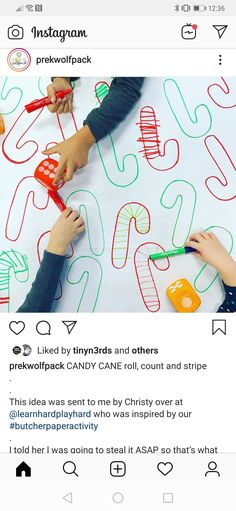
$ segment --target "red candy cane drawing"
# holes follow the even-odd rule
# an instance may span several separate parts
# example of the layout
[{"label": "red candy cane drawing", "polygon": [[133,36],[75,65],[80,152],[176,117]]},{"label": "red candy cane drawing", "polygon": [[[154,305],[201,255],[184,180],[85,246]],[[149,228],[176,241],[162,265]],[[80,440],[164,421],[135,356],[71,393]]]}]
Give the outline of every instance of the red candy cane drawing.
[{"label": "red candy cane drawing", "polygon": [[33,176],[27,176],[20,180],[17,186],[13,196],[7,218],[5,230],[5,235],[7,239],[11,241],[15,241],[19,239],[23,226],[28,205],[30,198],[32,198],[33,206],[39,210],[43,210],[47,208],[49,201],[49,197],[47,193],[41,188]]},{"label": "red candy cane drawing", "polygon": [[175,180],[167,185],[162,194],[160,201],[163,207],[170,210],[178,206],[178,211],[174,226],[172,237],[172,242],[175,247],[178,248],[182,247],[188,239],[192,227],[197,201],[197,193],[194,187],[190,182],[183,180]]},{"label": "red candy cane drawing", "polygon": [[236,106],[236,93],[234,80],[231,85],[232,86],[229,86],[225,79],[222,77],[221,78],[222,83],[215,83],[211,84],[208,88],[208,93],[213,102],[219,107],[224,109],[228,109],[235,108]]},{"label": "red candy cane drawing", "polygon": [[150,106],[144,106],[140,112],[140,122],[136,124],[140,127],[141,136],[138,140],[138,142],[142,143],[143,147],[140,152],[152,168],[159,171],[167,171],[173,169],[178,164],[180,157],[180,151],[179,142],[175,139],[170,139],[165,142],[162,151],[160,147],[161,143],[159,136],[159,132],[160,124],[156,117],[156,114],[154,108]]},{"label": "red candy cane drawing", "polygon": [[4,251],[0,252],[0,301],[1,309],[4,308],[1,312],[9,312],[10,308],[10,282],[13,275],[17,281],[22,282],[26,282],[29,277],[29,271],[27,257],[14,250]]},{"label": "red candy cane drawing", "polygon": [[160,300],[156,284],[154,278],[153,273],[153,269],[156,268],[161,271],[165,271],[169,269],[170,265],[169,259],[165,258],[160,260],[151,261],[149,257],[151,253],[152,254],[166,251],[159,244],[152,242],[148,242],[139,246],[136,251],[134,257],[134,262],[136,275],[139,288],[143,302],[146,308],[150,312],[158,312],[160,308]]},{"label": "red candy cane drawing", "polygon": [[[51,231],[44,231],[46,232],[42,233],[38,240],[37,245],[37,250],[38,260],[40,264],[43,256],[44,249],[45,250],[49,240],[50,232]],[[62,298],[63,294],[62,283],[60,279],[56,295],[54,299],[56,301],[60,300]],[[71,259],[74,255],[74,249],[72,244],[70,244],[70,246],[68,250],[66,255],[66,259]]]},{"label": "red candy cane drawing", "polygon": [[71,116],[70,117],[70,121],[71,121],[68,125],[68,120],[67,116],[59,116],[57,113],[57,120],[62,136],[63,140],[65,140],[71,136],[76,132],[78,131],[78,129],[75,117],[73,112],[67,115]]},{"label": "red candy cane drawing", "polygon": [[[16,120],[3,141],[2,148],[3,153],[6,159],[11,162],[17,164],[21,164],[29,161],[37,153],[39,146],[37,142],[31,139],[29,140],[24,140],[25,135],[30,131],[32,127],[36,122],[42,113],[43,109],[39,110],[41,111],[37,111],[30,116],[24,109],[23,111]],[[11,157],[12,148],[16,148],[19,152],[17,157]],[[16,140],[18,136],[18,131],[19,127],[24,130],[22,135]]]},{"label": "red candy cane drawing", "polygon": [[67,280],[69,284],[76,285],[76,295],[80,297],[79,302],[77,307],[77,311],[84,312],[94,312],[96,308],[100,292],[103,275],[102,265],[94,258],[90,256],[81,256],[72,262],[67,275]]},{"label": "red candy cane drawing", "polygon": [[[29,115],[25,110],[22,111],[9,131],[3,141],[2,148],[3,153],[7,160],[13,163],[20,164],[30,161],[37,152],[39,148],[39,144],[33,139],[25,140],[25,137],[39,119],[44,109],[42,109]],[[68,118],[62,120],[57,114],[57,122],[61,133],[64,140],[74,133],[78,130],[75,118],[73,113],[70,114],[71,119],[71,123],[68,123]],[[16,148],[19,152],[17,157],[11,157],[12,148]],[[23,133],[17,140],[19,127]]]},{"label": "red candy cane drawing", "polygon": [[229,154],[224,146],[220,140],[214,135],[211,135],[205,138],[205,145],[207,150],[218,169],[221,175],[221,178],[217,176],[213,175],[208,177],[205,181],[206,186],[210,193],[217,199],[221,201],[228,201],[232,200],[236,198],[236,168]]},{"label": "red candy cane drawing", "polygon": [[[120,165],[112,135],[109,134],[104,141],[97,143],[97,147],[99,155],[103,168],[108,179],[112,184],[118,187],[127,187],[131,185],[137,180],[139,173],[139,167],[138,160],[135,154],[130,153],[125,155],[122,160]],[[106,96],[108,94],[110,86],[107,82],[98,82],[95,86],[95,93],[98,100],[100,104]],[[105,158],[106,152],[111,148],[113,153],[115,165],[111,167],[106,164]]]},{"label": "red candy cane drawing", "polygon": [[130,202],[121,207],[117,215],[113,236],[111,256],[112,264],[115,268],[119,269],[123,268],[126,264],[129,252],[130,232],[132,220],[134,221],[135,230],[141,234],[145,234],[150,231],[151,221],[150,214],[147,208],[143,205],[137,202]]}]

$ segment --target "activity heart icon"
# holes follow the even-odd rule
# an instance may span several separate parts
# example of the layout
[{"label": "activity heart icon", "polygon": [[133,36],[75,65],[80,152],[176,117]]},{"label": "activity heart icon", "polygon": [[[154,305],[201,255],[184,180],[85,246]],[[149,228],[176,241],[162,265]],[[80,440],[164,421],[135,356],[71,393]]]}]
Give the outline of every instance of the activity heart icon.
[{"label": "activity heart icon", "polygon": [[19,335],[25,328],[25,323],[22,321],[17,321],[19,322],[13,321],[9,323],[9,327],[12,332],[17,335]]},{"label": "activity heart icon", "polygon": [[165,476],[167,476],[173,469],[173,464],[170,462],[165,462],[167,463],[161,462],[157,465],[158,472],[159,471]]}]

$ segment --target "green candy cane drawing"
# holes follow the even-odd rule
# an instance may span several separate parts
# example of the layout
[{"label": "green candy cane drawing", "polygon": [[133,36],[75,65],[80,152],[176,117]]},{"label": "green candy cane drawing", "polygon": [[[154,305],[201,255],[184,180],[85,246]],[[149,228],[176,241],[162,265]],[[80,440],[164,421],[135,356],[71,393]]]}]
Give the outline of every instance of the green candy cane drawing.
[{"label": "green candy cane drawing", "polygon": [[100,292],[102,282],[103,274],[103,270],[100,262],[93,257],[89,256],[80,256],[72,262],[69,268],[67,275],[67,282],[72,285],[76,286],[76,294],[78,303],[76,307],[77,312],[94,312],[96,308]]},{"label": "green candy cane drawing", "polygon": [[[108,179],[112,184],[118,187],[125,188],[131,186],[137,179],[139,175],[139,165],[137,156],[133,153],[125,154],[120,164],[112,135],[108,135],[104,141],[97,143],[97,147],[99,155],[103,168]],[[109,84],[106,82],[98,82],[95,86],[95,93],[98,100],[100,104],[105,98],[109,91]],[[109,166],[109,171],[105,156],[106,152],[111,148],[113,153],[115,165],[113,166]]]},{"label": "green candy cane drawing", "polygon": [[29,277],[29,270],[27,258],[26,256],[14,250],[4,251],[0,252],[0,298],[1,312],[10,312],[10,283],[13,275],[18,282],[26,282]]},{"label": "green candy cane drawing", "polygon": [[90,250],[94,256],[98,256],[103,255],[105,248],[105,237],[103,223],[100,206],[94,194],[88,190],[83,189],[79,189],[71,193],[68,197],[66,201],[66,205],[77,209],[80,215],[84,216],[86,227],[86,232],[85,234],[88,238],[88,242]]},{"label": "green candy cane drawing", "polygon": [[174,247],[179,248],[185,244],[189,237],[193,223],[197,201],[197,194],[196,190],[192,184],[185,180],[174,180],[166,186],[161,197],[160,202],[163,207],[169,210],[177,211],[176,219],[174,225],[172,236],[172,243]]},{"label": "green candy cane drawing", "polygon": [[189,107],[180,87],[176,80],[172,79],[166,79],[164,83],[164,93],[170,109],[182,133],[190,138],[200,138],[206,135],[212,129],[212,115],[207,105],[203,104],[197,105],[192,113]]},{"label": "green candy cane drawing", "polygon": [[5,116],[15,112],[21,102],[23,96],[23,92],[22,88],[18,87],[9,87],[9,80],[11,84],[11,79],[9,78],[5,78],[1,84],[0,87],[0,95],[1,105],[4,105],[4,110],[0,112],[0,113],[5,115]]}]

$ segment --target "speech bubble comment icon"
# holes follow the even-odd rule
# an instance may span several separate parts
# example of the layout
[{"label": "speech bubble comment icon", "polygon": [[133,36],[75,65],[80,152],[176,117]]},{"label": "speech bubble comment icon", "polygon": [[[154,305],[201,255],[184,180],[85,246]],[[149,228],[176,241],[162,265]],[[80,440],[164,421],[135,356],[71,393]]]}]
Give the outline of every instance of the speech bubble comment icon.
[{"label": "speech bubble comment icon", "polygon": [[36,330],[38,334],[43,335],[51,335],[51,327],[50,323],[44,320],[39,322],[38,322],[36,326]]}]

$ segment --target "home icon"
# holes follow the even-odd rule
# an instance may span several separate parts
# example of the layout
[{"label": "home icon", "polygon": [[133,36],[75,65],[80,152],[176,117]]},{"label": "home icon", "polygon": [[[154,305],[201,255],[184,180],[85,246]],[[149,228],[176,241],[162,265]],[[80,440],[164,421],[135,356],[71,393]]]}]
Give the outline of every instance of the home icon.
[{"label": "home icon", "polygon": [[23,473],[25,477],[31,477],[31,468],[24,462],[22,462],[16,469],[16,477],[22,477]]}]

